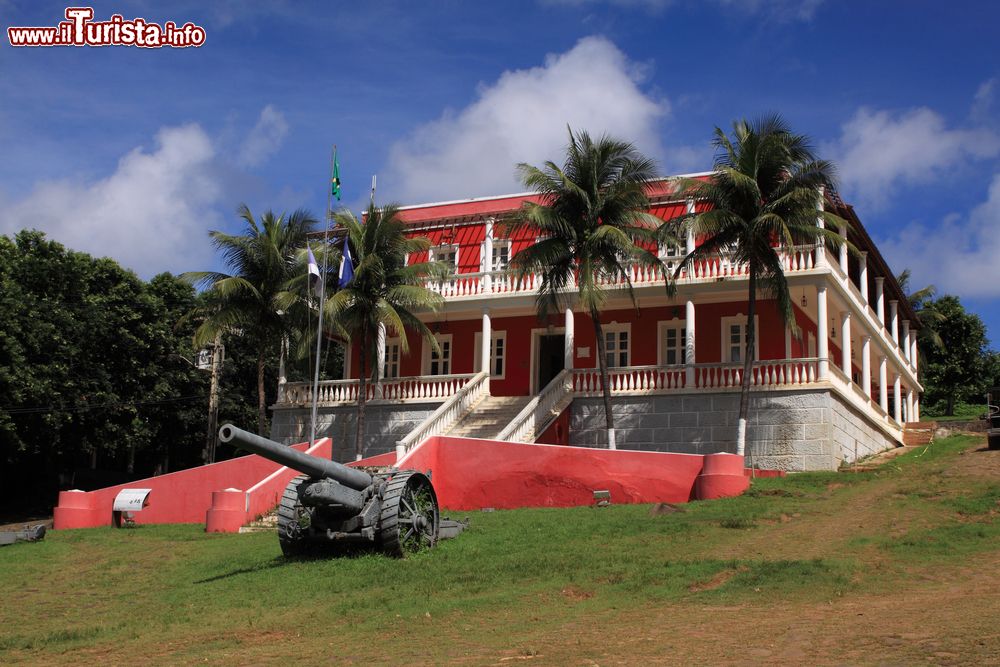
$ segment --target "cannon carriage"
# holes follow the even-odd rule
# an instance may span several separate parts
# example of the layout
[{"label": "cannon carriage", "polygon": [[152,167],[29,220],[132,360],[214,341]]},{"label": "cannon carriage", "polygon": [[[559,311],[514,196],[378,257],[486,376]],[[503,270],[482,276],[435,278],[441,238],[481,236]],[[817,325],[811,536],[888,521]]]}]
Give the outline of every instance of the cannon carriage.
[{"label": "cannon carriage", "polygon": [[429,477],[418,471],[393,469],[383,473],[371,473],[307,454],[227,424],[220,428],[220,440],[303,473],[288,484],[278,506],[278,540],[285,556],[302,555],[321,545],[345,550],[351,547],[369,547],[397,556],[433,547],[438,541],[441,521],[437,498]]}]

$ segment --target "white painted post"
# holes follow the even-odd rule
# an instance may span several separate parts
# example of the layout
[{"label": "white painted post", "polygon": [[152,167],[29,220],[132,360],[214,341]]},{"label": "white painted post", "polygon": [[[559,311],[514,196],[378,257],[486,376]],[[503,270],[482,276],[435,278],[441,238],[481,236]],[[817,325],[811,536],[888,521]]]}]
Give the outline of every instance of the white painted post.
[{"label": "white painted post", "polygon": [[851,314],[849,311],[841,312],[841,317],[842,339],[841,343],[842,353],[842,370],[850,382],[852,378],[852,370],[851,349],[852,345],[851,334]]},{"label": "white painted post", "polygon": [[876,312],[880,324],[884,329],[885,325],[884,292],[884,282],[885,278],[882,276],[878,276],[875,279]]},{"label": "white painted post", "polygon": [[903,422],[902,411],[901,380],[901,377],[898,372],[895,373],[894,386],[893,390],[894,392],[895,416],[895,421],[902,426]]},{"label": "white painted post", "polygon": [[492,338],[491,320],[488,308],[483,308],[482,315],[482,330],[481,339],[482,341],[480,359],[480,370],[485,370],[489,373],[486,379],[486,394],[489,395],[489,374],[491,374]]},{"label": "white painted post", "polygon": [[493,231],[494,221],[492,217],[485,220],[485,235],[483,245],[483,288],[483,292],[488,294],[492,292],[493,251]]},{"label": "white painted post", "polygon": [[[820,267],[826,265],[825,240],[821,237],[817,242],[815,266]],[[824,204],[825,190],[824,186],[819,186],[819,198],[816,210],[822,213],[824,210]],[[825,221],[820,214],[817,218],[817,227],[821,229],[825,229]]]},{"label": "white painted post", "polygon": [[898,300],[890,300],[890,331],[892,339],[897,346],[899,345],[898,305]]},{"label": "white painted post", "polygon": [[919,395],[915,392],[914,392],[912,421],[916,422],[920,422]]},{"label": "white painted post", "polygon": [[862,388],[868,400],[871,401],[871,369],[870,336],[864,335],[862,338]]},{"label": "white painted post", "polygon": [[696,352],[695,334],[696,332],[696,316],[695,305],[692,300],[687,300],[686,305],[686,318],[685,322],[686,336],[685,344],[686,350],[685,387],[690,388],[695,387],[696,380],[695,376]]},{"label": "white painted post", "polygon": [[879,384],[880,394],[879,398],[880,406],[884,413],[888,413],[888,402],[887,357],[881,355],[880,359],[879,374]]},{"label": "white painted post", "polygon": [[906,421],[910,422],[914,421],[913,416],[913,405],[914,401],[913,397],[914,393],[912,389],[908,387],[906,393]]},{"label": "white painted post", "polygon": [[902,325],[902,352],[904,357],[908,363],[912,364],[911,360],[910,345],[909,320],[903,320]]},{"label": "white painted post", "polygon": [[[848,250],[846,244],[842,242],[839,251],[839,262],[840,268],[846,279],[848,276]],[[838,230],[841,237],[846,240],[847,234],[846,227],[840,226]]]},{"label": "white painted post", "polygon": [[862,298],[862,302],[864,305],[868,305],[869,301],[868,276],[867,265],[867,252],[861,252],[860,263],[859,288]]},{"label": "white painted post", "polygon": [[818,367],[818,379],[822,381],[829,379],[829,353],[827,323],[827,297],[825,284],[817,287],[817,312],[818,354],[819,358]]},{"label": "white painted post", "polygon": [[919,369],[918,362],[918,351],[917,336],[915,332],[911,337],[911,365],[915,371]]},{"label": "white painted post", "polygon": [[564,326],[565,332],[564,339],[565,343],[564,350],[564,369],[570,369],[574,368],[575,331],[574,314],[571,308],[567,308],[565,312],[565,317]]},{"label": "white painted post", "polygon": [[[695,248],[695,236],[693,227],[690,224],[687,229],[686,245],[685,252],[689,255]],[[695,203],[693,199],[688,199],[686,202],[686,214],[692,214],[695,212]]]}]

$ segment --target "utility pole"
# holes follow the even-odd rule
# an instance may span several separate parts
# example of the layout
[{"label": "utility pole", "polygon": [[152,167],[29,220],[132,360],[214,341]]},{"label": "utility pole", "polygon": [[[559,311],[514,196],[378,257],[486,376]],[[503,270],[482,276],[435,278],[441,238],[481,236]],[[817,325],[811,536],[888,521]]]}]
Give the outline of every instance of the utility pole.
[{"label": "utility pole", "polygon": [[220,379],[223,349],[221,342],[221,332],[215,336],[212,346],[212,353],[208,421],[205,446],[203,453],[203,461],[207,464],[215,462],[216,449],[218,438],[218,422]]}]

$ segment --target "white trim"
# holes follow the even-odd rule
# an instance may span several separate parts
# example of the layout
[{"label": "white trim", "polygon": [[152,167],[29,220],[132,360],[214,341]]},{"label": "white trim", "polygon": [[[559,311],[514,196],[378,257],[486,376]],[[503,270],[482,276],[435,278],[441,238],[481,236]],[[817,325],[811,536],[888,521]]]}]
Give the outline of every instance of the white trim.
[{"label": "white trim", "polygon": [[[735,363],[744,363],[746,360],[745,329],[747,322],[747,315],[741,313],[734,316],[724,317],[720,318],[720,336],[721,342],[720,357],[721,363],[731,363],[730,354],[730,343],[729,339],[730,333],[729,329],[731,325],[738,324],[744,327],[744,339],[741,344],[742,359]],[[759,321],[759,316],[755,315],[754,361],[760,360],[759,353],[760,332]]]},{"label": "white trim", "polygon": [[507,264],[501,269],[495,268],[495,263],[491,261],[488,269],[486,262],[485,240],[480,245],[480,272],[491,272],[504,270],[509,266],[512,255],[512,241],[508,238],[492,238],[492,249],[494,256],[502,246],[507,248]]},{"label": "white trim", "polygon": [[[385,342],[384,364],[383,373],[383,379],[398,379],[400,375],[403,355],[399,336],[394,338],[387,338]],[[396,375],[392,376],[388,374],[390,359],[389,350],[394,345],[398,347],[398,357],[396,361]]]},{"label": "white trim", "polygon": [[445,249],[449,250],[454,249],[455,256],[454,265],[454,274],[458,275],[460,263],[460,248],[459,243],[444,243],[431,247],[428,252],[428,257],[429,261],[439,261],[436,256],[438,252]]},{"label": "white trim", "polygon": [[[448,373],[439,373],[436,375],[448,375],[452,373],[454,362],[454,351],[453,334],[435,334],[434,337],[438,342],[439,346],[445,342],[449,343],[447,360],[448,364]],[[431,346],[424,340],[422,347],[422,375],[427,376],[431,376]]]},{"label": "white trim", "polygon": [[[499,375],[492,373],[495,368],[495,346],[490,350],[491,379],[503,380],[506,376],[506,370],[509,364],[509,347],[507,343],[507,330],[491,331],[491,340],[495,342],[499,339],[504,340],[503,349],[503,372]],[[474,372],[478,374],[481,370],[482,348],[482,331],[477,331],[474,335]]]},{"label": "white trim", "polygon": [[686,339],[687,323],[685,319],[675,317],[669,320],[661,320],[657,322],[657,365],[662,367],[668,365],[666,361],[666,329],[676,329],[678,332],[677,350],[680,356],[678,362],[672,365],[681,366],[686,365],[687,342]]}]

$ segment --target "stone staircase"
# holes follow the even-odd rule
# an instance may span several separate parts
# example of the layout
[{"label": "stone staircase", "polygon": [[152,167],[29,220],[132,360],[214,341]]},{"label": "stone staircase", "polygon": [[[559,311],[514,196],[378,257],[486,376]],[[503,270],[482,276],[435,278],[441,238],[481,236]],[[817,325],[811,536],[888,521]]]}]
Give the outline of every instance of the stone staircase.
[{"label": "stone staircase", "polygon": [[516,396],[512,397],[498,396],[486,396],[441,435],[460,437],[493,439],[515,418],[532,398],[528,396]]},{"label": "stone staircase", "polygon": [[903,435],[904,446],[923,446],[931,443],[937,428],[937,423],[932,421],[922,421],[920,422],[908,422],[904,424]]}]

